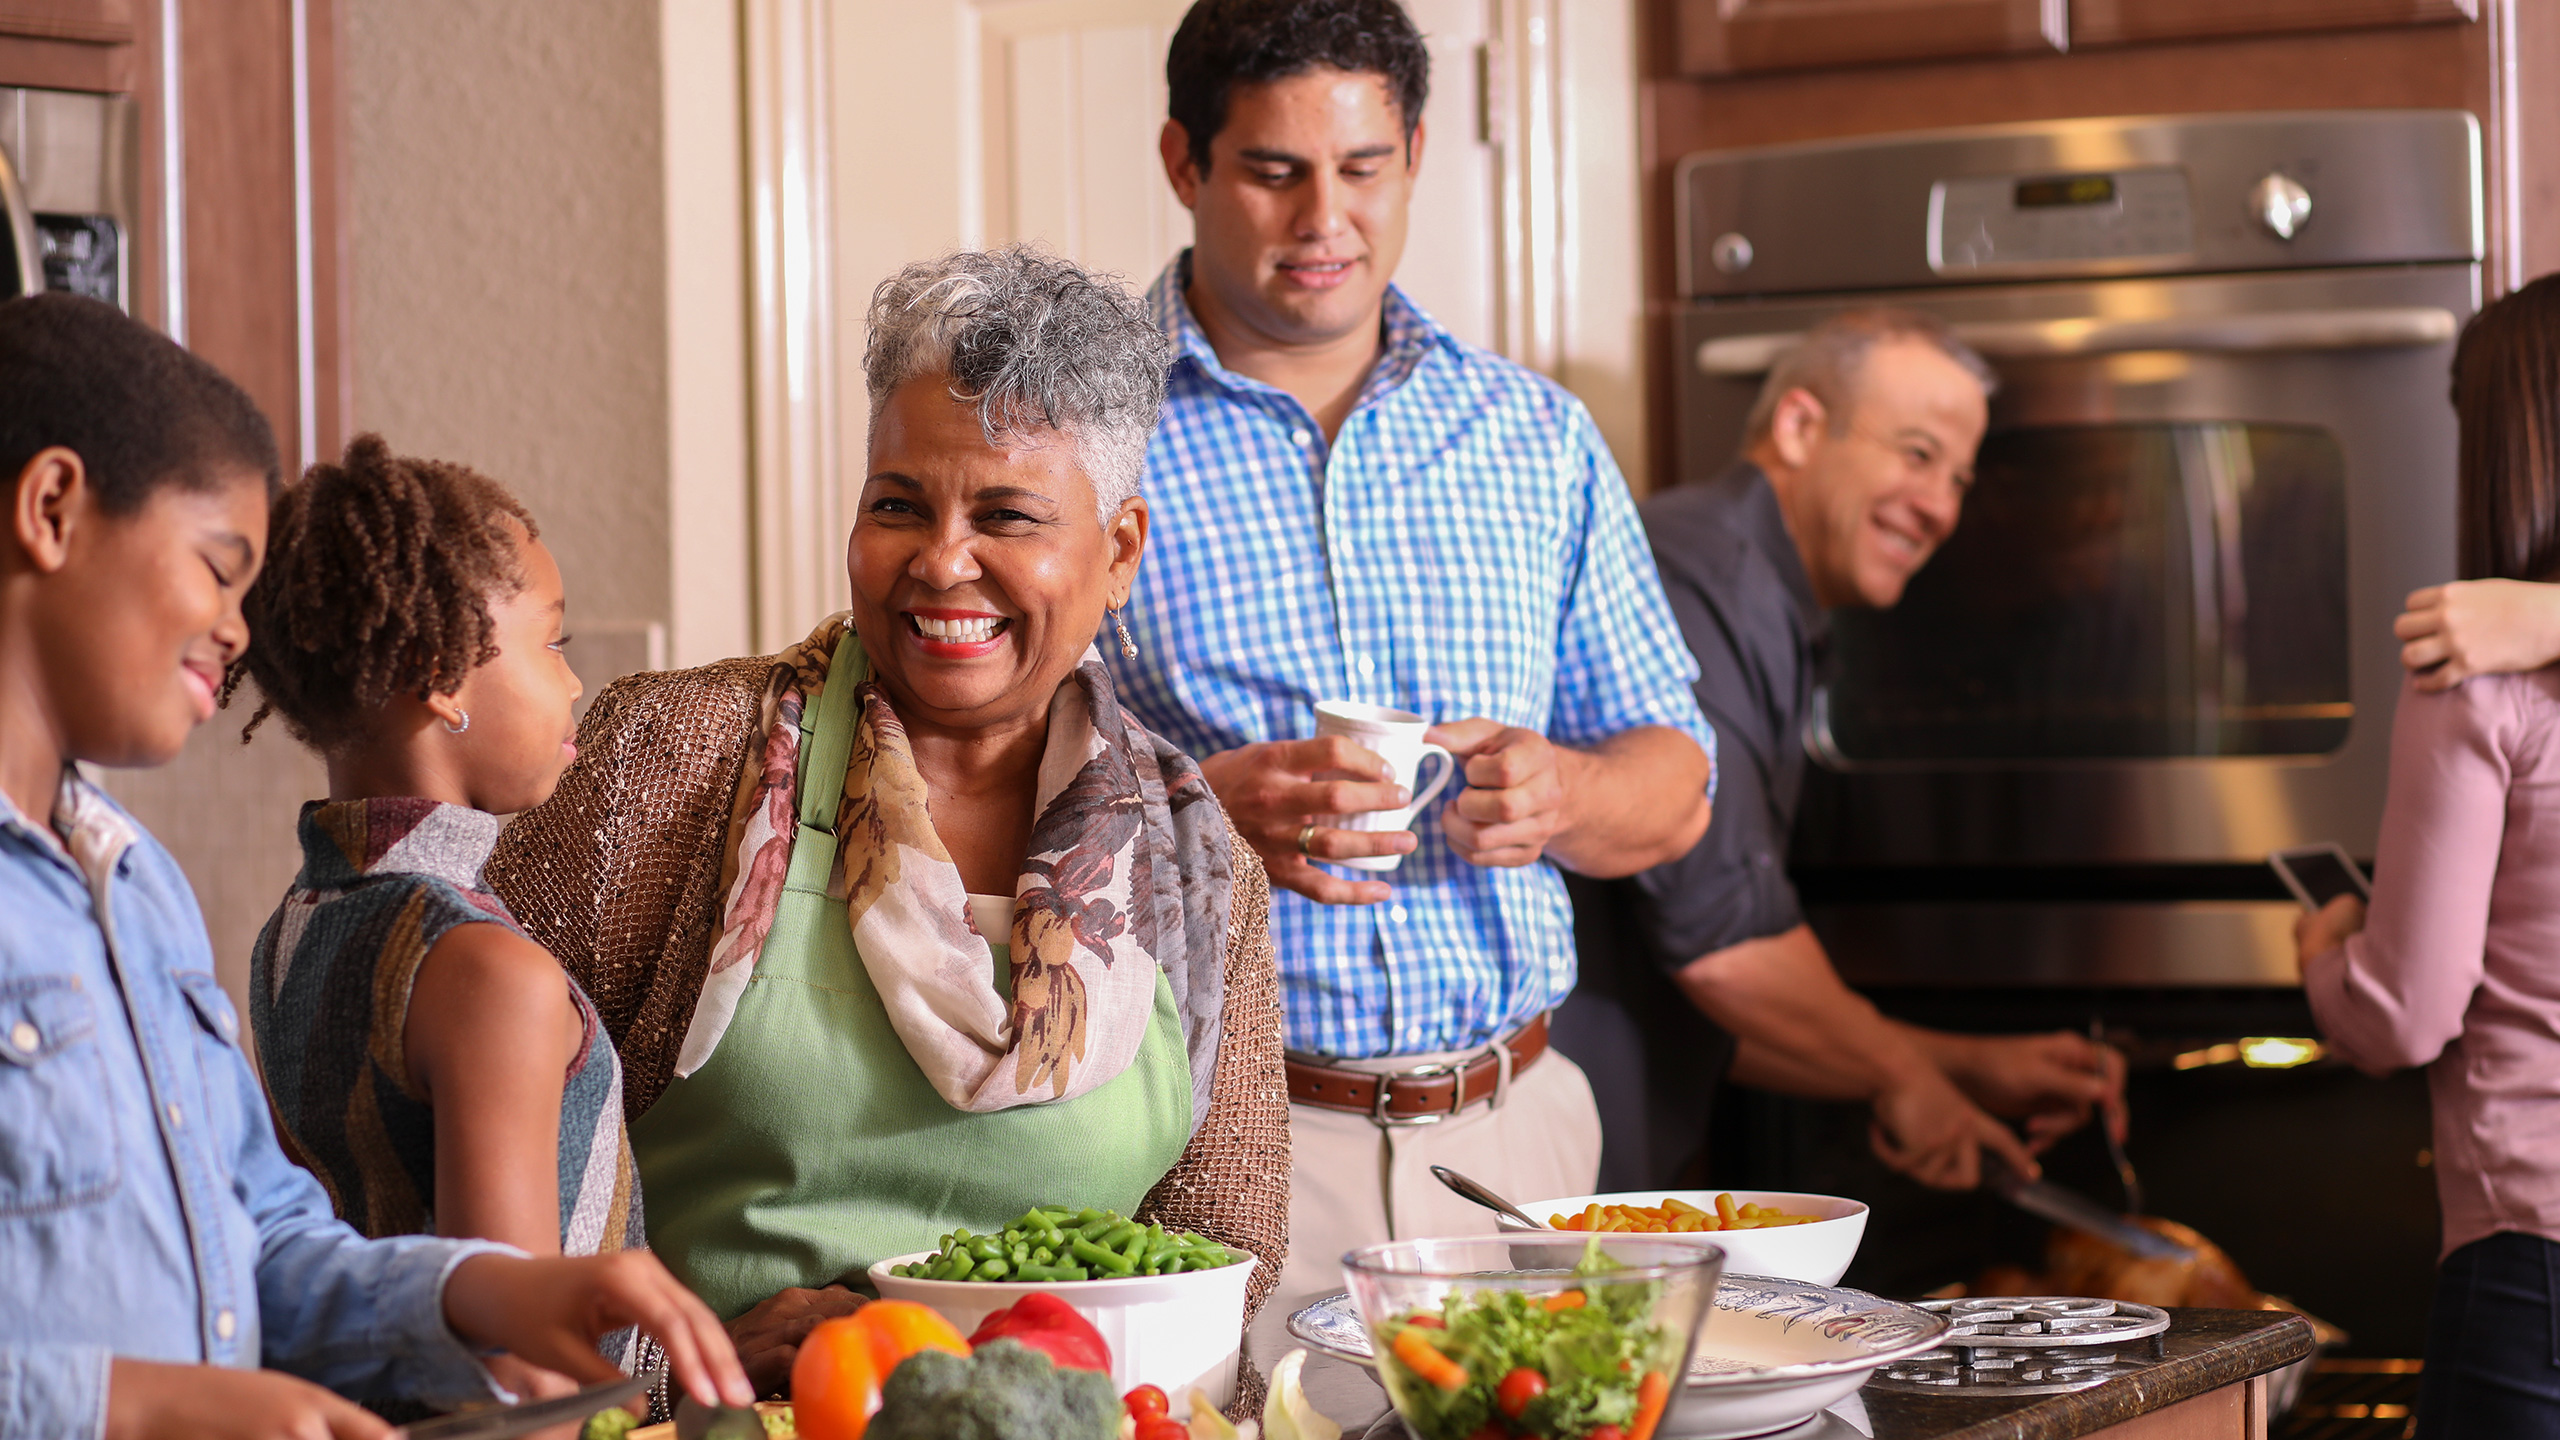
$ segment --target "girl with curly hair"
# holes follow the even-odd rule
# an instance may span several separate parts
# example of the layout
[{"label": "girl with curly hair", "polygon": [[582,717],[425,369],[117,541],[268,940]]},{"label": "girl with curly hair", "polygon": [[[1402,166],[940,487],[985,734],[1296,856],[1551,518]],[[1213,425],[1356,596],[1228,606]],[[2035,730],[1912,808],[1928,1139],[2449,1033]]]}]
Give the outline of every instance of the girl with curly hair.
[{"label": "girl with curly hair", "polygon": [[[301,811],[302,870],[255,945],[251,1013],[258,1051],[287,1146],[322,1180],[339,1215],[372,1237],[425,1232],[499,1240],[535,1254],[587,1255],[645,1246],[636,1170],[623,1124],[621,1064],[590,1000],[481,879],[505,815],[541,804],[576,754],[572,708],[582,689],[566,658],[562,575],[529,513],[498,484],[458,464],[395,456],[377,435],[362,435],[337,465],[319,464],[275,501],[271,558],[244,603],[254,640],[229,673],[225,696],[250,679],[262,698],[248,731],[272,714],[327,763],[330,797]],[[636,1359],[628,1332],[606,1354],[628,1365]],[[524,1374],[537,1393],[560,1384]]]}]

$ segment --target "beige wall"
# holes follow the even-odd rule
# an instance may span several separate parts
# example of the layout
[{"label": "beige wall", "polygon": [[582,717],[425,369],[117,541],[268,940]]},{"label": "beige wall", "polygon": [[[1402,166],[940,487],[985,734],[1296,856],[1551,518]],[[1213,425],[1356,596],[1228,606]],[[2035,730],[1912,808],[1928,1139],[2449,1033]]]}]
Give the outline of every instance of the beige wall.
[{"label": "beige wall", "polygon": [[[744,648],[743,373],[735,129],[734,10],[729,0],[541,0],[342,0],[347,223],[356,427],[381,431],[397,450],[464,461],[510,485],[536,515],[568,583],[572,653],[590,689],[649,660],[648,627],[674,631],[681,663]],[[107,782],[172,849],[195,885],[226,984],[240,995],[253,938],[299,864],[293,826],[299,803],[324,791],[321,770],[273,725],[244,750],[235,712],[202,729],[179,762],[159,772],[110,775]],[[713,173],[706,193],[670,208],[671,162]],[[671,423],[671,390],[687,401],[686,424]],[[671,516],[686,516],[687,536],[672,536]]]}]

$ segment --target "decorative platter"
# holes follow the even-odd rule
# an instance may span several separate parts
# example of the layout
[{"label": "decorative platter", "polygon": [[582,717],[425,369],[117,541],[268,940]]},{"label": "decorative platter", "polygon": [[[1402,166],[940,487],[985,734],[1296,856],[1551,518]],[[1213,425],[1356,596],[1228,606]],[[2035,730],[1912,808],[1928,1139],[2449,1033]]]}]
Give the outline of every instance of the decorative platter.
[{"label": "decorative platter", "polygon": [[[1878,1367],[1934,1349],[1943,1343],[1951,1324],[1945,1317],[1860,1291],[1759,1276],[1723,1276],[1682,1388],[1660,1432],[1668,1440],[1727,1440],[1772,1434],[1803,1423],[1858,1389]],[[1289,1317],[1290,1333],[1321,1351],[1362,1364],[1375,1363],[1369,1334],[1347,1293],[1318,1300]]]},{"label": "decorative platter", "polygon": [[2160,1338],[2171,1324],[2167,1312],[2154,1307],[2099,1298],[2039,1296],[2035,1297],[1974,1297],[1919,1302],[1919,1308],[1948,1318],[1952,1326],[1939,1347],[1885,1366],[1872,1382],[1883,1388],[1908,1393],[2055,1394],[2083,1390],[2161,1362],[2165,1355]]}]

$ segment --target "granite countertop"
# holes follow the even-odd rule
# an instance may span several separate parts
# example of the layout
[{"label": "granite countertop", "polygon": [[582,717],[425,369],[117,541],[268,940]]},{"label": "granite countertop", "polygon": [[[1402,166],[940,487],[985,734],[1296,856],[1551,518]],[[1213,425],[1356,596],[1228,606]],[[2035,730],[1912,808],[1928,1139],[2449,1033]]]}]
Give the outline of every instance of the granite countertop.
[{"label": "granite countertop", "polygon": [[[1787,1440],[2045,1440],[2073,1440],[2309,1357],[2314,1346],[2311,1325],[2300,1316],[2281,1312],[2171,1308],[2172,1326],[2161,1338],[2165,1360],[2083,1391],[2054,1395],[2013,1396],[1903,1393],[1870,1385],[1857,1393],[1865,1425],[1842,1416],[1853,1406],[1847,1401],[1804,1427],[1785,1432]],[[1310,1394],[1321,1409],[1329,1402],[1352,1413],[1328,1410],[1338,1420],[1350,1418],[1345,1434],[1372,1440],[1401,1440],[1405,1433],[1392,1414],[1377,1414],[1384,1399],[1371,1372],[1339,1361],[1322,1362],[1345,1372],[1335,1383],[1352,1379],[1373,1403],[1354,1407],[1347,1389],[1309,1384]]]},{"label": "granite countertop", "polygon": [[2163,1337],[2165,1361],[2083,1391],[2047,1396],[1929,1395],[1888,1391],[1871,1385],[1860,1392],[1876,1440],[2071,1440],[2303,1359],[2314,1349],[2311,1326],[2300,1316],[2281,1312],[2172,1308],[2172,1325]]}]

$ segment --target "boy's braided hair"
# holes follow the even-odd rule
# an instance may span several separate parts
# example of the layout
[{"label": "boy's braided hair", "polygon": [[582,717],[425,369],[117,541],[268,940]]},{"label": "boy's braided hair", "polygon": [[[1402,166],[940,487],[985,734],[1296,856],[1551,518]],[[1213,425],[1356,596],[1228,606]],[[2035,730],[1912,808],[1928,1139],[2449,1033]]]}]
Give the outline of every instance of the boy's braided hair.
[{"label": "boy's braided hair", "polygon": [[530,513],[499,484],[460,464],[394,455],[378,434],[356,436],[338,465],[318,464],[280,493],[272,508],[268,559],[243,603],[252,643],[227,674],[222,699],[227,703],[245,679],[255,680],[262,702],[243,730],[244,743],[270,713],[280,715],[295,739],[325,754],[356,738],[373,712],[396,694],[453,693],[469,671],[497,655],[489,600],[518,590],[523,582],[512,519],[528,540],[539,533]]}]

